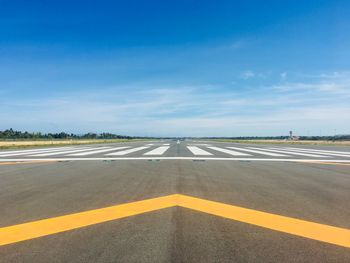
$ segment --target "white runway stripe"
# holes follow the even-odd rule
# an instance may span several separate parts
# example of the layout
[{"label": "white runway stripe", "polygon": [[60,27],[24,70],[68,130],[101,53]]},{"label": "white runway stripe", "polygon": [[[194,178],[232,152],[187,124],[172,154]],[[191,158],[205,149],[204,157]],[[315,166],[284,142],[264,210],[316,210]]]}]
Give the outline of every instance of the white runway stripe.
[{"label": "white runway stripe", "polygon": [[73,146],[68,146],[70,147],[56,147],[42,148],[38,148],[22,150],[18,150],[4,151],[0,151],[0,155],[5,154],[18,153],[36,151],[54,150],[58,149],[62,149],[73,148]]},{"label": "white runway stripe", "polygon": [[162,155],[171,147],[169,146],[161,146],[148,152],[144,153],[144,155]]},{"label": "white runway stripe", "polygon": [[104,155],[112,156],[116,155],[117,156],[124,155],[135,152],[143,150],[149,148],[149,146],[141,146],[143,147],[138,147],[122,151],[115,152],[113,153],[106,154]]},{"label": "white runway stripe", "polygon": [[286,147],[282,149],[284,149],[296,151],[301,152],[309,152],[319,154],[323,154],[335,156],[346,157],[350,157],[350,152],[333,151],[323,150],[310,149],[298,148]]},{"label": "white runway stripe", "polygon": [[235,151],[222,148],[218,147],[210,146],[212,147],[207,147],[207,148],[221,152],[235,156],[252,156],[249,154],[243,153]]},{"label": "white runway stripe", "polygon": [[168,144],[163,144],[163,146],[169,146],[171,144],[166,143]]},{"label": "white runway stripe", "polygon": [[98,148],[79,148],[77,149],[61,151],[52,152],[36,154],[33,155],[31,154],[27,156],[33,156],[37,157],[44,156],[48,156],[59,155],[71,153],[78,152],[86,151],[96,149]]},{"label": "white runway stripe", "polygon": [[55,149],[50,148],[31,150],[15,151],[9,152],[11,153],[5,154],[1,153],[0,156],[1,157],[14,156],[23,155],[39,153],[52,152],[65,150],[76,149],[76,147],[61,147],[59,148],[53,148]]},{"label": "white runway stripe", "polygon": [[312,157],[323,158],[329,157],[330,156],[322,155],[315,154],[309,153],[299,152],[284,150],[275,150],[275,148],[268,148],[270,149],[265,149],[263,150],[275,152],[285,153],[293,155],[302,156]]},{"label": "white runway stripe", "polygon": [[[252,149],[250,146],[249,149],[244,148],[232,147],[227,147],[227,148],[236,150],[240,150],[250,152],[259,154],[263,155],[279,157],[287,157],[288,155],[283,154],[275,153],[263,151],[262,152],[261,148],[256,148]],[[255,149],[259,149],[260,150],[255,150]]]},{"label": "white runway stripe", "polygon": [[107,149],[102,149],[90,151],[79,153],[70,154],[67,156],[84,156],[100,153],[112,151],[126,149],[131,147],[129,146],[125,146],[121,147],[110,147]]},{"label": "white runway stripe", "polygon": [[197,155],[201,155],[206,156],[213,155],[213,154],[206,151],[198,147],[194,146],[187,146],[187,148],[193,153],[191,154]]},{"label": "white runway stripe", "polygon": [[[349,163],[350,165],[350,160],[318,159],[304,159],[282,158],[238,158],[216,157],[164,157],[160,156],[162,157],[157,157],[157,159],[162,160],[197,160],[220,161],[264,161],[279,162],[312,163],[312,164],[318,162],[321,164],[332,163]],[[57,158],[14,158],[0,159],[0,163],[3,162],[18,162],[41,161],[96,161],[111,160],[126,161],[131,160],[129,161],[140,160],[151,160],[155,158],[151,156],[149,157],[109,157],[111,158],[105,157],[95,157],[91,158],[87,157],[71,158],[73,157]]]}]

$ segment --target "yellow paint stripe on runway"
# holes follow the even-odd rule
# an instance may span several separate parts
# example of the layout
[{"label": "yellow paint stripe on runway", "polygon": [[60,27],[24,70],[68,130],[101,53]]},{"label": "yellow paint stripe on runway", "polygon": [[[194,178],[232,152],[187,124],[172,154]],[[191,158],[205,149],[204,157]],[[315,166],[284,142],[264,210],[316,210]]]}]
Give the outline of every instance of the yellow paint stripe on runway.
[{"label": "yellow paint stripe on runway", "polygon": [[177,194],[167,196],[113,206],[105,208],[93,210],[57,217],[1,228],[0,229],[0,245],[4,245],[49,235],[118,219],[171,207],[178,206],[218,216],[225,218],[250,224],[294,235],[312,239],[350,248],[350,230],[297,219],[254,210],[207,200]]},{"label": "yellow paint stripe on runway", "polygon": [[338,162],[340,163],[332,162],[318,162],[306,161],[308,162],[304,161],[302,162],[304,163],[319,164],[334,165],[346,166],[350,166],[350,163],[344,163]]},{"label": "yellow paint stripe on runway", "polygon": [[118,219],[144,213],[174,206],[175,204],[173,195],[162,197],[147,200],[113,206],[100,209],[92,210],[68,215],[46,219],[12,226],[0,228],[0,246],[17,242],[31,239],[71,230],[96,224]]},{"label": "yellow paint stripe on runway", "polygon": [[312,222],[297,219],[254,210],[201,199],[188,196],[180,195],[179,198],[179,203],[181,207],[185,207],[194,210],[242,222],[270,229],[278,231],[312,239],[329,243],[350,248],[350,230]]},{"label": "yellow paint stripe on runway", "polygon": [[0,162],[0,165],[10,165],[19,164],[23,162]]},{"label": "yellow paint stripe on runway", "polygon": [[41,161],[28,161],[12,162],[0,162],[0,165],[9,165],[24,164],[40,163],[45,163],[56,162],[58,161],[52,160],[45,160]]}]

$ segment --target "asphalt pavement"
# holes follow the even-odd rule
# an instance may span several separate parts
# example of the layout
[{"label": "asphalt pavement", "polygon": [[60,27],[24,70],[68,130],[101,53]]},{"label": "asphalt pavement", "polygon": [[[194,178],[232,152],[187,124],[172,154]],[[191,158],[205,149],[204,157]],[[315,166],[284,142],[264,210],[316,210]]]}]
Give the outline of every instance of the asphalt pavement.
[{"label": "asphalt pavement", "polygon": [[[196,141],[156,141],[118,144],[0,151],[0,244],[0,262],[186,262],[350,262],[350,237],[346,236],[350,228],[350,147],[293,146],[277,145],[244,145],[240,144]],[[202,210],[192,207],[186,208],[182,201],[176,201],[168,207],[110,220],[101,218],[101,222],[62,231],[59,225],[56,233],[50,235],[42,220],[91,211],[91,217],[96,217],[96,210],[134,202],[143,209],[141,201],[150,199],[160,202],[157,198],[178,194],[246,209],[255,216],[251,219],[239,219],[239,215],[218,216],[213,213],[203,212],[207,205]],[[22,241],[9,241],[12,237],[1,235],[1,228],[11,234],[12,229],[32,222],[36,223]],[[300,224],[304,224],[301,230],[289,230],[283,225],[280,230],[274,230],[273,224],[279,225],[281,221],[295,219],[302,220]],[[315,232],[311,238],[298,234],[313,230],[311,223],[324,228],[327,233]],[[283,216],[283,218],[273,217],[274,222],[257,223],[259,216]],[[339,234],[330,238],[332,232],[334,226]],[[37,231],[47,233],[37,237],[32,237]],[[73,224],[78,225],[83,221],[75,220]]]}]

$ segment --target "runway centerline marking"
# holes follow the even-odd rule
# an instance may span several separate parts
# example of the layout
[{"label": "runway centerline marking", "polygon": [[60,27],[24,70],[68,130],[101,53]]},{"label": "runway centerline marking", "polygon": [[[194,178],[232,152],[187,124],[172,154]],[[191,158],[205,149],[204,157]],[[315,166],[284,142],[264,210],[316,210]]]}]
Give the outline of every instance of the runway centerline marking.
[{"label": "runway centerline marking", "polygon": [[92,210],[51,218],[0,228],[0,246],[54,234],[101,223],[158,210],[177,206],[245,223],[281,232],[345,247],[350,248],[350,229],[341,228],[274,214],[255,210],[193,197],[179,194],[175,194],[166,196],[128,203]]}]

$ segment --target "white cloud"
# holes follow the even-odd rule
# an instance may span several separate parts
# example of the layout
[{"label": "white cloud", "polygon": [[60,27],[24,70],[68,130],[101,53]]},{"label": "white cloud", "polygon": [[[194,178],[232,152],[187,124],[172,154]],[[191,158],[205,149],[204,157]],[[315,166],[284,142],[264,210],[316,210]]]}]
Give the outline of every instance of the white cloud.
[{"label": "white cloud", "polygon": [[241,78],[246,79],[253,78],[255,75],[255,73],[251,71],[245,71],[245,72],[241,74]]},{"label": "white cloud", "polygon": [[323,129],[323,134],[332,133],[335,127],[339,132],[350,133],[350,108],[349,101],[350,91],[346,81],[332,78],[328,80],[321,79],[317,82],[308,83],[304,82],[289,83],[248,90],[234,90],[205,85],[201,86],[161,87],[134,89],[124,94],[111,89],[104,93],[96,92],[87,92],[34,100],[27,99],[14,102],[4,99],[0,104],[0,122],[3,128],[29,129],[35,131],[53,131],[64,130],[68,132],[112,132],[133,135],[180,136],[228,136],[251,135],[277,135],[284,134],[291,128],[300,134],[307,130],[315,134]]},{"label": "white cloud", "polygon": [[325,93],[329,95],[341,95],[350,96],[350,83],[346,84],[345,83],[333,82],[318,82],[316,83],[289,83],[281,85],[277,85],[273,87],[274,90],[280,92],[294,92],[305,93],[314,93],[314,96],[323,96],[326,94]]}]

